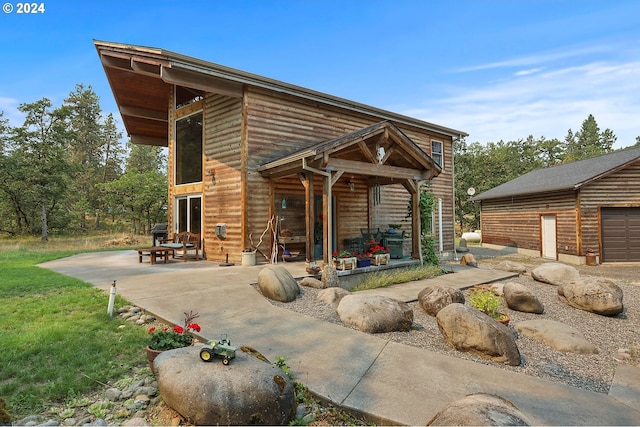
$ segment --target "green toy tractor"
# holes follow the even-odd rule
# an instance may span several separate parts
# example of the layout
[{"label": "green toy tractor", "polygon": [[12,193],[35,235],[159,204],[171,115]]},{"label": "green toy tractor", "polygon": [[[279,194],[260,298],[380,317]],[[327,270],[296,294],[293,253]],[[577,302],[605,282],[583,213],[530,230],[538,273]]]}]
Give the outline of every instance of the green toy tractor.
[{"label": "green toy tractor", "polygon": [[235,358],[237,348],[232,346],[226,334],[222,334],[220,341],[210,341],[201,348],[200,353],[200,359],[206,362],[210,362],[215,357],[222,358],[222,362],[224,365],[228,365],[231,359]]}]

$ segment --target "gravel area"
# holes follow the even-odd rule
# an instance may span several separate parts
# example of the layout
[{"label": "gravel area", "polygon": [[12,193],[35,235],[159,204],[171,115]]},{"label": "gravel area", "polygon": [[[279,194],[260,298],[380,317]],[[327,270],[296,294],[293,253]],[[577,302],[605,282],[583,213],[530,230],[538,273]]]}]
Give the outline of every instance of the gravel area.
[{"label": "gravel area", "polygon": [[[611,317],[602,316],[573,308],[559,300],[556,287],[535,281],[527,273],[511,280],[525,285],[531,289],[544,305],[546,313],[539,315],[519,312],[507,309],[502,310],[511,317],[510,328],[517,337],[516,341],[521,354],[522,362],[520,366],[509,366],[489,361],[473,354],[460,352],[447,345],[442,337],[434,317],[427,315],[416,302],[409,303],[414,313],[414,323],[420,326],[418,330],[376,334],[379,338],[417,347],[447,355],[570,385],[576,387],[602,393],[608,393],[617,364],[640,366],[640,315],[638,311],[640,302],[640,266],[627,266],[623,268],[579,267],[582,275],[597,275],[609,277],[620,286],[624,293],[624,312],[617,316]],[[557,351],[537,341],[517,333],[514,327],[517,322],[537,318],[548,319],[564,323],[580,330],[588,340],[600,350],[597,355],[583,355]],[[301,286],[301,295],[291,303],[270,302],[274,305],[325,321],[348,327],[340,322],[334,307],[323,302],[316,298],[318,290]],[[484,254],[476,257],[485,268],[507,258],[533,267],[543,261],[537,259],[525,258],[513,254],[494,257]]]}]

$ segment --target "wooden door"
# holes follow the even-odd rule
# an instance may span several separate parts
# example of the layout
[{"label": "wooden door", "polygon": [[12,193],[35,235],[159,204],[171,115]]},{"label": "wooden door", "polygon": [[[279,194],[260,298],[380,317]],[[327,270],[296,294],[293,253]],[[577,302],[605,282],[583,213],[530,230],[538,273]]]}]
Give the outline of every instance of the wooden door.
[{"label": "wooden door", "polygon": [[543,215],[541,218],[541,224],[542,252],[541,254],[543,258],[556,260],[557,258],[556,215]]}]

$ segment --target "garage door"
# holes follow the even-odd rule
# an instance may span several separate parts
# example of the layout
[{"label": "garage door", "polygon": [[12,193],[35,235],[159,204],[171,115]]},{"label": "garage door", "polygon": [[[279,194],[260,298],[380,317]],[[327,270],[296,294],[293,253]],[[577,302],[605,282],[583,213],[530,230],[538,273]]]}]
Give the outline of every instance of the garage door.
[{"label": "garage door", "polygon": [[640,262],[640,208],[601,208],[601,215],[602,257],[602,262]]}]

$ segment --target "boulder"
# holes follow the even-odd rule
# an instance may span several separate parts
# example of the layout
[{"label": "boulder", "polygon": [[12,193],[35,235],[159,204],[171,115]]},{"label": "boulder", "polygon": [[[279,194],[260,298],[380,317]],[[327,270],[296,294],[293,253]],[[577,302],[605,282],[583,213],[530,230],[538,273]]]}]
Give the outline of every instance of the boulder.
[{"label": "boulder", "polygon": [[527,270],[526,265],[513,261],[505,260],[498,263],[495,267],[496,270],[506,271],[520,274],[524,274]]},{"label": "boulder", "polygon": [[475,353],[482,357],[501,363],[517,367],[520,363],[520,354],[513,334],[508,327],[498,322],[487,315],[473,308],[457,303],[453,303],[440,310],[436,317],[438,327],[446,342],[459,351]]},{"label": "boulder", "polygon": [[516,311],[540,314],[544,312],[544,306],[533,292],[527,287],[519,283],[511,282],[506,282],[503,287],[503,295],[508,308]]},{"label": "boulder", "polygon": [[456,247],[456,251],[459,252],[468,252],[469,250],[468,246],[467,248],[467,243],[466,239],[462,238],[459,241],[459,246]]},{"label": "boulder", "polygon": [[356,327],[362,332],[375,333],[399,331],[410,331],[413,321],[413,312],[409,305],[403,302],[390,298],[378,295],[370,295],[350,294],[343,297],[337,307],[337,313],[343,323]]},{"label": "boulder", "polygon": [[306,277],[301,280],[300,285],[316,289],[321,289],[326,288],[326,284],[319,280],[313,277]]},{"label": "boulder", "polygon": [[464,304],[465,300],[463,292],[459,289],[443,287],[443,286],[432,285],[423,289],[418,295],[418,301],[421,308],[428,314],[435,317],[439,311],[444,307],[452,303],[459,303]]},{"label": "boulder", "polygon": [[325,287],[339,287],[339,279],[337,271],[331,263],[328,263],[323,266],[321,280],[324,283]]},{"label": "boulder", "polygon": [[609,316],[613,316],[622,313],[624,309],[623,302],[623,292],[621,288],[612,281],[608,279],[599,277],[585,276],[563,284],[558,288],[558,293],[563,301],[575,308],[602,315]]},{"label": "boulder", "polygon": [[332,305],[337,306],[343,297],[350,294],[350,292],[342,288],[336,287],[331,287],[329,288],[323,289],[318,292],[317,297],[320,300],[328,304]]},{"label": "boulder", "polygon": [[221,361],[216,359],[210,362],[202,362],[199,357],[199,345],[162,352],[154,361],[159,389],[164,402],[193,425],[287,425],[295,413],[296,407],[293,383],[281,369],[239,350],[229,365],[223,365]]},{"label": "boulder", "polygon": [[557,286],[561,284],[572,280],[579,277],[579,272],[576,268],[557,262],[549,262],[542,264],[531,271],[532,276],[535,280]]},{"label": "boulder", "polygon": [[511,402],[499,396],[490,394],[480,393],[469,395],[448,405],[433,418],[427,425],[440,426],[527,426],[531,424],[523,413]]},{"label": "boulder", "polygon": [[465,253],[461,258],[460,264],[462,265],[466,265],[470,266],[477,267],[477,262],[474,256],[470,253]]},{"label": "boulder", "polygon": [[290,302],[296,299],[300,291],[298,284],[289,271],[284,267],[276,265],[269,265],[261,270],[258,275],[258,283],[261,293],[266,297],[281,302]]},{"label": "boulder", "polygon": [[566,352],[584,354],[597,354],[598,350],[593,344],[589,342],[579,330],[563,323],[546,319],[535,319],[519,322],[515,325],[515,329],[524,335],[536,340],[542,342],[556,350]]}]

